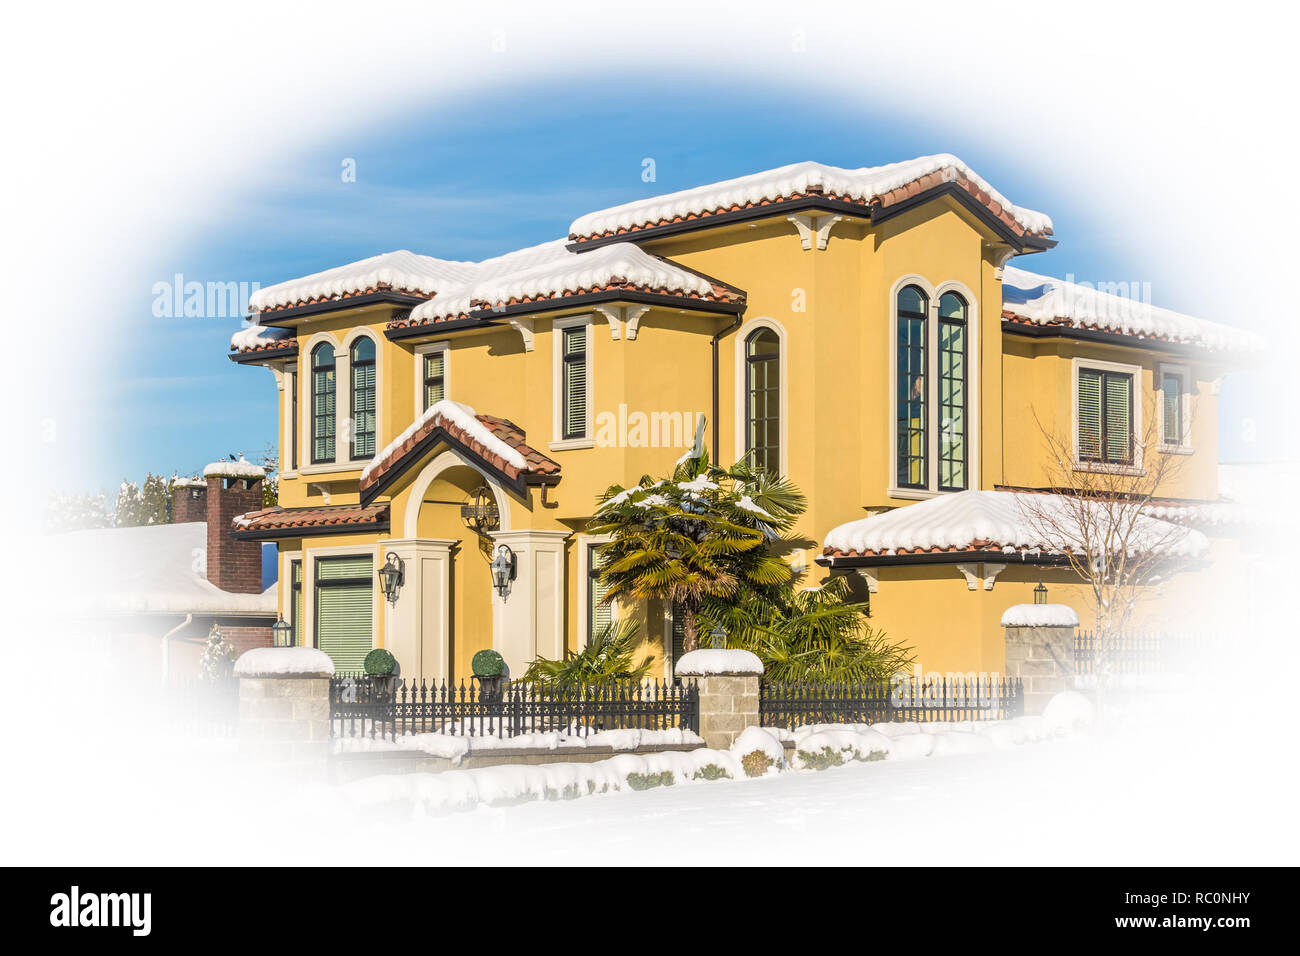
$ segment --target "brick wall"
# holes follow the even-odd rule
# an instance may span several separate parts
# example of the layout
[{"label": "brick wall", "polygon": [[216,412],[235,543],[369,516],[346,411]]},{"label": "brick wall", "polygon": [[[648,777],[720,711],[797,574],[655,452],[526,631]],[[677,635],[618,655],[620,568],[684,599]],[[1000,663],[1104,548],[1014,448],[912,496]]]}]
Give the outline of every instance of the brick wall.
[{"label": "brick wall", "polygon": [[202,486],[176,487],[173,500],[174,504],[174,523],[187,523],[207,521],[207,488]]},{"label": "brick wall", "polygon": [[231,536],[232,520],[238,515],[261,509],[262,504],[261,479],[225,479],[213,477],[207,479],[207,577],[217,587],[233,593],[261,593],[261,544],[254,541],[238,541]]},{"label": "brick wall", "polygon": [[219,624],[222,634],[234,650],[236,657],[248,650],[260,647],[270,647],[273,643],[271,625],[258,626]]}]

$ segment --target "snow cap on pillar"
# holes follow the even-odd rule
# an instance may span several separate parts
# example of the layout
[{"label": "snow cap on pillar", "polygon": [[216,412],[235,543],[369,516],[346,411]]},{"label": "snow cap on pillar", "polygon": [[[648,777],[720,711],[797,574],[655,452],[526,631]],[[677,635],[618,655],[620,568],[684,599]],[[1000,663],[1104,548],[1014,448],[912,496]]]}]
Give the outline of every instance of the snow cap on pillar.
[{"label": "snow cap on pillar", "polygon": [[765,671],[759,658],[751,652],[737,649],[699,649],[684,654],[675,664],[673,669],[675,676],[760,675]]}]

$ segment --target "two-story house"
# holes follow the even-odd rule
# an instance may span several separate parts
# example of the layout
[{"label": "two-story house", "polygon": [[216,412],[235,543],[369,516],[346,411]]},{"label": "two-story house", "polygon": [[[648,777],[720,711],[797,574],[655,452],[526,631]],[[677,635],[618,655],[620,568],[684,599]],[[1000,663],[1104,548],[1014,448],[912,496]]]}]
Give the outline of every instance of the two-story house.
[{"label": "two-story house", "polygon": [[[280,545],[280,608],[301,643],[318,645],[351,671],[372,646],[389,647],[407,677],[467,677],[473,652],[495,646],[516,672],[531,659],[578,648],[609,613],[593,575],[601,542],[585,530],[604,489],[670,471],[705,419],[703,438],[716,462],[746,456],[793,479],[810,501],[788,559],[809,585],[828,574],[852,574],[869,597],[876,626],[915,646],[926,669],[1002,670],[999,614],[1045,580],[1062,600],[1076,584],[1059,564],[1038,561],[1032,541],[999,540],[1009,488],[1043,488],[1041,437],[1030,415],[1070,432],[1082,466],[1142,468],[1133,451],[1147,399],[1168,418],[1161,453],[1190,456],[1179,487],[1167,489],[1171,509],[1215,502],[1215,393],[1226,369],[1258,344],[1246,333],[1157,309],[1115,312],[1113,296],[1021,271],[1008,262],[1054,246],[1049,217],[1014,205],[952,155],[937,155],[876,168],[846,169],[803,163],[603,210],[577,218],[565,238],[479,262],[448,261],[400,250],[262,289],[252,298],[255,325],[233,336],[231,359],[272,369],[280,393],[280,507],[237,518],[235,535]],[[642,618],[647,648],[670,674],[674,650],[672,608],[619,608]],[[378,583],[383,565],[401,569],[401,585],[389,599]],[[508,588],[494,587],[490,562],[501,553],[510,563]]]}]

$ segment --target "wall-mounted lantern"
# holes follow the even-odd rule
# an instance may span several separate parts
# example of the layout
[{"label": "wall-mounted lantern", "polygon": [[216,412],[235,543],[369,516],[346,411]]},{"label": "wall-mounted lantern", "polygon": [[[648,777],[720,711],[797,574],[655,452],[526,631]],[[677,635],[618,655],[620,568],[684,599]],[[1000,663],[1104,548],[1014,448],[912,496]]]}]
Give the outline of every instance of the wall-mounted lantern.
[{"label": "wall-mounted lantern", "polygon": [[720,623],[714,627],[711,633],[711,645],[713,649],[726,649],[727,645],[727,633]]},{"label": "wall-mounted lantern", "polygon": [[472,498],[461,505],[461,516],[465,526],[481,536],[500,527],[500,516],[494,495],[486,485],[481,485],[473,494]]},{"label": "wall-mounted lantern", "polygon": [[291,625],[287,623],[281,618],[272,626],[273,638],[273,645],[276,647],[294,647],[293,629]]},{"label": "wall-mounted lantern", "polygon": [[1033,603],[1037,605],[1046,604],[1047,598],[1048,590],[1040,580],[1040,581],[1033,591],[1034,598]]},{"label": "wall-mounted lantern", "polygon": [[516,555],[507,545],[501,544],[497,548],[490,566],[494,590],[503,599],[516,575]]},{"label": "wall-mounted lantern", "polygon": [[404,581],[404,561],[394,552],[389,552],[386,556],[385,565],[379,569],[379,574],[382,592],[390,604],[395,604],[398,592]]}]

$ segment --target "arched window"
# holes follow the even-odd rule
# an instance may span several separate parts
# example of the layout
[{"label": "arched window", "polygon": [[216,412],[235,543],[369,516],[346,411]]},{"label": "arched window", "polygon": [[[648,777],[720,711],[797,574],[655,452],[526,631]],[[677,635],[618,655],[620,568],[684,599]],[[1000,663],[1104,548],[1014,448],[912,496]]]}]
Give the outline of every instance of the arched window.
[{"label": "arched window", "polygon": [[746,450],[755,466],[776,475],[780,471],[781,395],[780,366],[780,338],[771,328],[760,328],[748,336],[745,342]]},{"label": "arched window", "polygon": [[940,296],[938,314],[938,360],[939,444],[938,453],[940,490],[964,490],[967,486],[967,380],[967,304],[961,296],[951,291]]},{"label": "arched window", "polygon": [[334,462],[335,457],[335,357],[333,345],[329,343],[322,343],[311,352],[312,404],[312,463]]},{"label": "arched window", "polygon": [[354,459],[372,458],[375,452],[376,424],[376,354],[374,341],[368,337],[363,336],[356,339],[350,350],[351,398],[351,440],[350,457]]},{"label": "arched window", "polygon": [[909,285],[900,290],[897,297],[896,386],[896,480],[899,487],[926,488],[928,481],[927,461],[928,441],[927,397],[928,393],[927,366],[927,322],[929,299],[921,289]]}]

